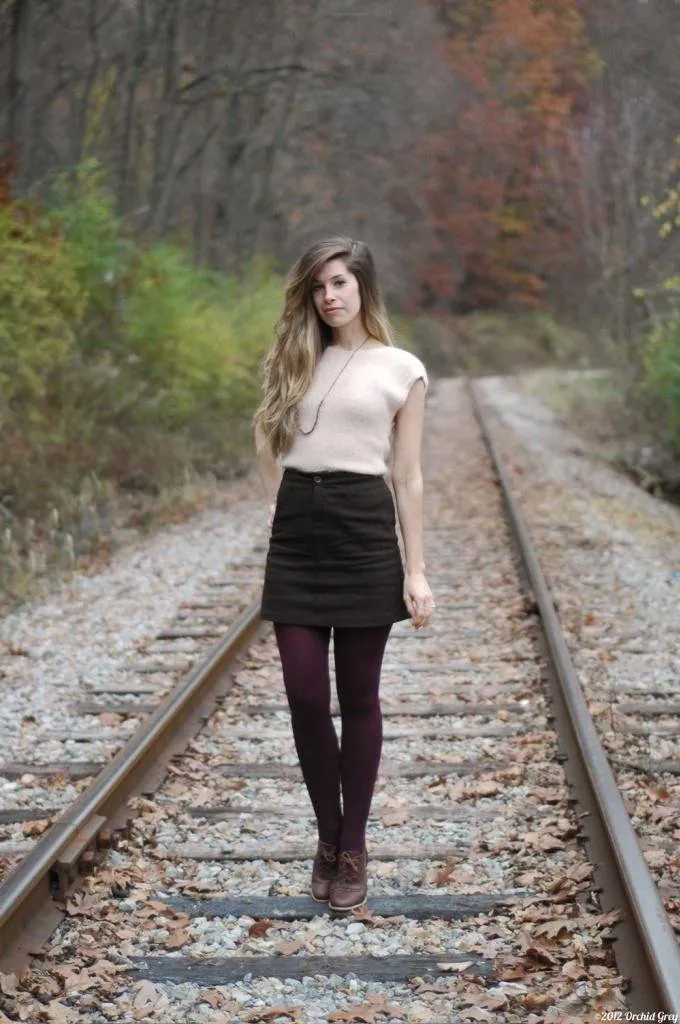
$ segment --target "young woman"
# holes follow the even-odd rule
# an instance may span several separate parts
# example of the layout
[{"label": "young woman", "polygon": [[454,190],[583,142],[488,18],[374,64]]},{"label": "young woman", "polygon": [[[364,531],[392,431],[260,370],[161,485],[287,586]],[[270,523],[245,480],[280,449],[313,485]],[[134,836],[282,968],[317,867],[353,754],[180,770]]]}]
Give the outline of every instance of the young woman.
[{"label": "young woman", "polygon": [[[422,543],[422,481],[420,457],[427,373],[417,356],[394,345],[371,254],[365,243],[341,237],[318,241],[303,254],[291,271],[274,344],[265,357],[263,399],[253,419],[259,471],[270,502],[270,534],[261,604],[261,618],[273,622],[299,762],[317,820],[319,839],[310,882],[313,897],[336,910],[349,910],[365,902],[367,890],[365,832],[383,744],[379,686],[383,655],[392,623],[409,618],[416,630],[428,625],[435,603],[425,576]],[[331,630],[342,733],[340,746],[331,717],[328,655]],[[390,471],[405,551],[405,572],[396,535],[395,503],[385,477]]]}]

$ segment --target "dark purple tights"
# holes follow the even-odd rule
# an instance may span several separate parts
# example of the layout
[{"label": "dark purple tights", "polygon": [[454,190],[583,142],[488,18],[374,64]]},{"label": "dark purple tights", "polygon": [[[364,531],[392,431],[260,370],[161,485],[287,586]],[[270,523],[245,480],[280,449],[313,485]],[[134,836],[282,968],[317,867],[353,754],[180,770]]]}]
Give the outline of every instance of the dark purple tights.
[{"label": "dark purple tights", "polygon": [[364,850],[366,826],[382,749],[382,718],[379,700],[379,684],[383,656],[391,626],[333,628],[336,683],[342,726],[341,745],[338,740],[330,712],[331,691],[328,658],[331,628],[273,623],[282,664],[284,684],[290,709],[294,739],[303,775],[317,820],[320,839],[346,850]]}]

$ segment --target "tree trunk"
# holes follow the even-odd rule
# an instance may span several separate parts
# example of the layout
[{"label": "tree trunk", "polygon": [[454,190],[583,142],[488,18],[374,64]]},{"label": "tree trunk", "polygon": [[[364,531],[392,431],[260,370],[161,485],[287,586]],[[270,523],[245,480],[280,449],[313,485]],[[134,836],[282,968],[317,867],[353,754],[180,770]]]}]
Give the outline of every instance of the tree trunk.
[{"label": "tree trunk", "polygon": [[10,34],[10,61],[8,81],[8,138],[18,161],[18,170],[15,183],[17,190],[21,191],[27,182],[31,180],[31,167],[30,112],[29,89],[32,67],[33,36],[32,29],[35,0],[15,0],[11,11]]}]

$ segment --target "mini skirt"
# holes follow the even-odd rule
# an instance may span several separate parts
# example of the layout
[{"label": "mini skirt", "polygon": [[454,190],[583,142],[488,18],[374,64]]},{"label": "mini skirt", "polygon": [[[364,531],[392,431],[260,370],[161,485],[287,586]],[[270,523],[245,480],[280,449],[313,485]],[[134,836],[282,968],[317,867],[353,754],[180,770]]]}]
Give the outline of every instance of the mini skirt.
[{"label": "mini skirt", "polygon": [[266,560],[260,614],[263,620],[292,624],[346,627],[384,625],[410,618],[403,597],[404,571],[396,530],[395,506],[392,494],[383,476],[339,470],[310,472],[285,466],[277,497]]}]

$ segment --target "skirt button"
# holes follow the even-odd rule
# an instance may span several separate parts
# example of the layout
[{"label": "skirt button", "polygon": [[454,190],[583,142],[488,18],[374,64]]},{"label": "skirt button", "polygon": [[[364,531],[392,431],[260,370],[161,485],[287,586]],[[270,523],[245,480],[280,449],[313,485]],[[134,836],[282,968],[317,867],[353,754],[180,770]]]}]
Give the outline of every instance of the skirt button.
[{"label": "skirt button", "polygon": [[314,476],[314,481],[318,483],[322,482],[321,481],[321,477],[317,475],[318,476]]}]

